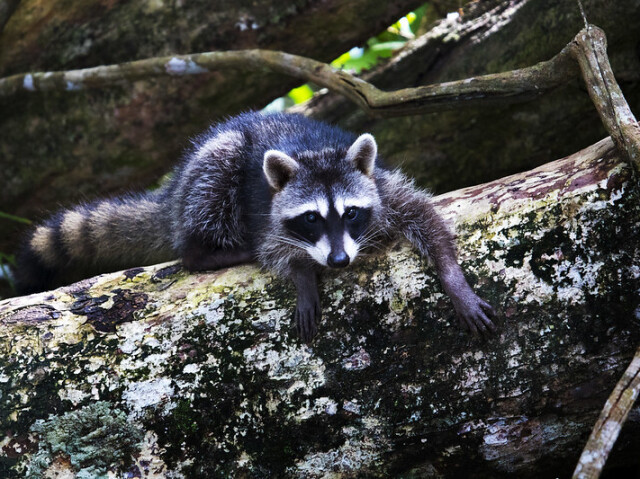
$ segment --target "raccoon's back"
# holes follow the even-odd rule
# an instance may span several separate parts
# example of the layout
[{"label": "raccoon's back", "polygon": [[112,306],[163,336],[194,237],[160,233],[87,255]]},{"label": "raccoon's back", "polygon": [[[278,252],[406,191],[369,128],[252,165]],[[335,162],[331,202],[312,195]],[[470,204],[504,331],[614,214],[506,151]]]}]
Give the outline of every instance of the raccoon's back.
[{"label": "raccoon's back", "polygon": [[265,150],[276,149],[297,157],[306,152],[327,149],[346,149],[354,140],[354,135],[332,126],[298,115],[245,113],[211,127],[193,140],[193,144],[174,171],[173,179],[158,193],[134,195],[81,205],[58,213],[34,228],[26,237],[18,254],[15,272],[17,288],[22,293],[36,292],[72,282],[99,273],[160,262],[180,257],[193,237],[214,249],[254,248],[262,236],[256,232],[264,231],[271,204],[271,192],[261,169]]},{"label": "raccoon's back", "polygon": [[256,159],[261,166],[264,152],[273,149],[285,152],[291,156],[295,156],[299,153],[311,151],[321,151],[325,149],[346,149],[352,144],[356,137],[353,133],[345,131],[338,127],[297,114],[276,113],[265,115],[257,113],[247,113],[234,118],[227,126],[231,128],[236,126],[244,128],[249,140]]}]

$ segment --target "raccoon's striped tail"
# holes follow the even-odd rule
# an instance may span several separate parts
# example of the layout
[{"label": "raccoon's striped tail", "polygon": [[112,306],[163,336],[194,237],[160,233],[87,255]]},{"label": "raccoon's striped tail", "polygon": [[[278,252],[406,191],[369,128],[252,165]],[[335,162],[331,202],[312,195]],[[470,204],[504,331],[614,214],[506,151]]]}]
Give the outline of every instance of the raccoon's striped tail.
[{"label": "raccoon's striped tail", "polygon": [[15,272],[16,288],[19,295],[47,290],[97,274],[135,266],[141,266],[169,260],[175,257],[171,247],[171,229],[169,209],[161,194],[141,194],[94,202],[59,212],[30,231],[17,254]]}]

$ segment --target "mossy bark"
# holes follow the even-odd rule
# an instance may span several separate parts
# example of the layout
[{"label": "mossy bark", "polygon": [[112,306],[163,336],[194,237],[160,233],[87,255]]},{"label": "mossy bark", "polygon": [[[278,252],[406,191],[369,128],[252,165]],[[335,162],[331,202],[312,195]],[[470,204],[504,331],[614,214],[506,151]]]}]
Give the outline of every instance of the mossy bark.
[{"label": "mossy bark", "polygon": [[[453,477],[559,477],[570,473],[607,396],[632,357],[640,338],[640,269],[640,189],[608,139],[573,156],[525,173],[435,198],[441,213],[455,225],[463,267],[478,293],[489,300],[499,311],[500,334],[486,342],[459,332],[451,304],[430,267],[405,245],[362,262],[342,274],[324,276],[322,291],[324,317],[318,338],[310,345],[301,344],[290,321],[296,296],[290,285],[250,265],[206,274],[189,275],[174,263],[104,275],[58,290],[0,302],[0,429],[3,434],[0,470],[8,478],[35,471],[72,471],[105,475],[104,457],[113,457],[113,468],[149,477]],[[611,461],[638,463],[638,414],[631,415]],[[96,455],[95,444],[105,444],[105,454]],[[105,442],[105,433],[121,439]],[[69,422],[80,425],[69,433]]]}]

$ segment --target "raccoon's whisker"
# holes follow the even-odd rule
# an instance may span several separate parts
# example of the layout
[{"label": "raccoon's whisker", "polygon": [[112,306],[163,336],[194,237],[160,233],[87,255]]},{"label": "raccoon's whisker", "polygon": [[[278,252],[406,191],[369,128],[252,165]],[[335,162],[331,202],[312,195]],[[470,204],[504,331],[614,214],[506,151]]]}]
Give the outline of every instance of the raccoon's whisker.
[{"label": "raccoon's whisker", "polygon": [[377,251],[377,252],[381,252],[385,251],[385,247],[383,245],[381,241],[369,241],[362,244],[361,249],[373,249]]},{"label": "raccoon's whisker", "polygon": [[292,236],[274,235],[274,238],[285,241],[291,241],[296,242],[302,244],[307,244],[308,242],[303,238],[299,236]]},{"label": "raccoon's whisker", "polygon": [[384,250],[385,239],[384,230],[378,228],[376,229],[372,228],[365,231],[361,241],[362,241],[363,247],[369,247],[374,248],[380,250]]},{"label": "raccoon's whisker", "polygon": [[[360,251],[373,249],[377,251],[378,252],[383,252],[384,248],[380,246],[377,242],[374,242],[370,243],[363,243]],[[366,252],[363,252],[359,254],[366,254]]]},{"label": "raccoon's whisker", "polygon": [[370,225],[363,233],[358,240],[361,249],[366,248],[373,248],[380,251],[383,249],[380,247],[381,241],[380,237],[381,229],[379,228],[375,228]]},{"label": "raccoon's whisker", "polygon": [[287,239],[281,238],[272,238],[276,241],[282,244],[284,244],[296,247],[302,247],[302,243]]},{"label": "raccoon's whisker", "polygon": [[273,239],[281,243],[286,244],[297,247],[303,249],[308,246],[308,244],[302,241],[297,239],[284,236],[273,236]]},{"label": "raccoon's whisker", "polygon": [[375,237],[379,232],[378,230],[374,229],[370,227],[363,232],[359,239],[363,242],[366,242]]},{"label": "raccoon's whisker", "polygon": [[380,252],[384,251],[384,248],[381,247],[379,243],[375,242],[371,242],[373,243],[367,243],[362,245],[362,249],[374,249]]}]

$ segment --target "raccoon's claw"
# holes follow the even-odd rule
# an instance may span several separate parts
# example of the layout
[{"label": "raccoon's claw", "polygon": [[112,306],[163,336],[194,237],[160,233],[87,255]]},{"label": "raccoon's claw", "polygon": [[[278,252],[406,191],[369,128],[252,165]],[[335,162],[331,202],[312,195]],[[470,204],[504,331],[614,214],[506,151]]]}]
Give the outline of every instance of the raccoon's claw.
[{"label": "raccoon's claw", "polygon": [[304,308],[298,307],[296,308],[295,317],[297,329],[299,336],[305,343],[309,343],[317,333],[317,323],[321,318],[321,311],[319,305],[317,304]]},{"label": "raccoon's claw", "polygon": [[459,301],[455,301],[454,304],[460,324],[462,328],[469,331],[475,336],[481,335],[486,337],[495,333],[497,329],[496,325],[489,319],[495,317],[495,312],[492,306],[472,292],[470,292],[463,298],[459,298]]}]

